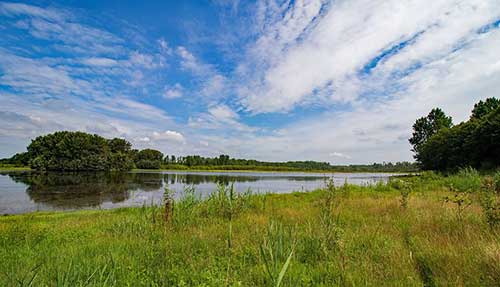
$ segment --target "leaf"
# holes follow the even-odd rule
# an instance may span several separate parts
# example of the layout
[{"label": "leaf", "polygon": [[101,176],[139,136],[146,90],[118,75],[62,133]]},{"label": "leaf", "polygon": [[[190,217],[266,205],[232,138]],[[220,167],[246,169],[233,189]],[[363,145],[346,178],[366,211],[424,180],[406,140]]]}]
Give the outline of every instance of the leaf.
[{"label": "leaf", "polygon": [[292,248],[292,250],[281,270],[276,284],[276,287],[279,287],[286,272],[288,268],[292,258],[294,250]]}]

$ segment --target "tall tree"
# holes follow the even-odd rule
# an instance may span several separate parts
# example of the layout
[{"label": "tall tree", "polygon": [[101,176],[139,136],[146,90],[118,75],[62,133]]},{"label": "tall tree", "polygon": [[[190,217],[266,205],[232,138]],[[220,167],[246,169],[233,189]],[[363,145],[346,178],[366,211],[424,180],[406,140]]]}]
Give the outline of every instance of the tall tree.
[{"label": "tall tree", "polygon": [[452,122],[452,118],[448,116],[439,108],[434,108],[427,116],[417,119],[413,126],[413,132],[412,136],[409,140],[410,144],[413,146],[412,151],[415,152],[415,159],[419,160],[419,156],[422,145],[426,143],[429,138],[435,134],[440,130],[444,128],[451,128],[453,124]]},{"label": "tall tree", "polygon": [[496,98],[488,98],[484,101],[480,101],[474,105],[474,107],[472,111],[471,119],[480,119],[497,109],[500,105],[500,100]]}]

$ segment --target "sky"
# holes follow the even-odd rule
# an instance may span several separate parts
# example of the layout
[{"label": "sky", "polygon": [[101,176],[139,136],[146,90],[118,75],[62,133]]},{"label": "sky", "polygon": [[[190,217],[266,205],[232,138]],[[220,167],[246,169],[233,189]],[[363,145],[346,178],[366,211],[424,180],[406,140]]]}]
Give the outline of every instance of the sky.
[{"label": "sky", "polygon": [[166,1],[61,1],[0,2],[0,159],[22,151],[37,136],[60,130],[79,130],[104,136],[126,138],[137,148],[155,148],[167,154],[214,156],[225,153],[232,157],[279,161],[296,160],[314,160],[342,164],[361,164],[377,162],[412,161],[409,140],[414,119],[426,115],[433,107],[440,107],[458,123],[468,119],[473,104],[479,100],[500,95],[500,0],[390,0],[232,1],[228,0]]}]

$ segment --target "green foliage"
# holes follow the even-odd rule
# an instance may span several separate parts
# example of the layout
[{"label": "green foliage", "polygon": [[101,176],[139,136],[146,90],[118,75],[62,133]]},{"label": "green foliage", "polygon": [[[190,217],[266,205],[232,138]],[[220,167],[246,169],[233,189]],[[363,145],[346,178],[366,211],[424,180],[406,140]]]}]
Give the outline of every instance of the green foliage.
[{"label": "green foliage", "polygon": [[129,154],[131,144],[122,139],[116,139],[108,140],[95,134],[93,135],[81,132],[74,132],[64,131],[37,137],[28,147],[28,155],[31,168],[39,170],[49,170],[72,171],[87,170],[91,171],[104,170],[128,170],[132,168],[133,164]]},{"label": "green foliage", "polygon": [[334,183],[333,179],[328,179],[324,191],[320,204],[319,222],[320,224],[320,242],[323,255],[326,256],[333,250],[341,251],[342,245],[342,237],[344,232],[340,224],[340,209],[342,197],[345,196],[345,193],[347,185],[341,188],[337,188]]},{"label": "green foliage", "polygon": [[138,151],[135,155],[135,159],[134,157],[136,167],[140,169],[158,169],[161,167],[163,160],[163,153],[157,150],[151,149],[145,149],[140,151]]},{"label": "green foliage", "polygon": [[21,153],[17,153],[13,156],[11,158],[1,159],[0,160],[0,165],[7,165],[17,167],[21,167],[28,166],[29,164],[30,158],[28,153],[27,152],[23,152]]},{"label": "green foliage", "polygon": [[485,177],[482,182],[482,190],[480,200],[480,204],[482,208],[486,221],[492,229],[500,225],[500,184],[499,177],[500,173],[497,172],[494,177]]},{"label": "green foliage", "polygon": [[469,193],[459,192],[455,192],[453,196],[446,196],[444,199],[445,202],[454,204],[456,209],[456,215],[458,220],[461,221],[463,220],[463,216],[464,212],[468,207],[472,205],[472,201],[470,197]]},{"label": "green foliage", "polygon": [[492,178],[494,189],[495,187],[495,192],[500,194],[500,171],[496,172]]},{"label": "green foliage", "polygon": [[385,163],[374,163],[370,165],[332,165],[326,162],[305,161],[272,162],[231,158],[226,155],[222,155],[212,158],[195,155],[190,155],[182,157],[169,156],[165,157],[163,168],[170,169],[185,169],[208,170],[248,170],[271,171],[326,171],[349,172],[410,172],[418,170],[418,166],[414,163],[407,162]]},{"label": "green foliage", "polygon": [[215,191],[210,194],[207,200],[207,207],[209,214],[216,215],[229,220],[233,217],[241,213],[247,205],[248,200],[251,195],[251,190],[247,190],[247,192],[241,193],[237,193],[234,188],[234,184],[225,185],[224,183],[218,182],[216,191]]},{"label": "green foliage", "polygon": [[481,188],[481,183],[482,179],[479,173],[476,169],[469,167],[461,169],[455,174],[448,176],[447,181],[449,186],[454,190],[461,192],[478,192]]},{"label": "green foliage", "polygon": [[488,98],[484,101],[480,101],[474,105],[474,107],[472,111],[471,119],[480,119],[497,109],[500,105],[500,100],[495,98]]},{"label": "green foliage", "polygon": [[422,117],[416,120],[415,124],[413,126],[413,132],[412,137],[408,140],[413,147],[413,151],[416,152],[416,158],[418,161],[419,152],[422,145],[428,141],[430,137],[437,133],[439,130],[450,128],[452,125],[452,118],[447,116],[440,108],[434,108],[426,117]]},{"label": "green foliage", "polygon": [[[414,146],[415,157],[424,170],[457,170],[457,169],[470,166],[475,168],[488,169],[492,169],[500,166],[500,109],[497,99],[489,99],[485,102],[481,102],[476,105],[470,120],[450,128],[444,128],[437,130],[433,133],[423,132],[414,134],[410,141]],[[424,129],[419,126],[426,126],[421,123],[423,119],[417,120],[419,129]]]},{"label": "green foliage", "polygon": [[295,241],[292,228],[286,227],[279,222],[271,221],[268,226],[266,235],[259,247],[261,258],[263,262],[265,272],[268,276],[268,280],[271,286],[279,287],[289,266],[294,253]]},{"label": "green foliage", "polygon": [[403,209],[407,209],[408,208],[408,204],[411,191],[412,191],[411,186],[409,182],[394,178],[395,179],[391,179],[389,183],[391,187],[399,191],[401,195],[400,204]]}]

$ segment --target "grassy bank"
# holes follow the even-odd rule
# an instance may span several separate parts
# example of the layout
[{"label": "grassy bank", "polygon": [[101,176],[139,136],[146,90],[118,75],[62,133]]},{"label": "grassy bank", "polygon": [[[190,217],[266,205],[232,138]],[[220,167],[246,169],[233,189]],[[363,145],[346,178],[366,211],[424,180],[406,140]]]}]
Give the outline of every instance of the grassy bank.
[{"label": "grassy bank", "polygon": [[30,167],[25,166],[7,165],[0,165],[0,171],[24,171],[31,170]]},{"label": "grassy bank", "polygon": [[473,171],[465,171],[460,175],[444,178],[431,174],[369,187],[345,186],[338,188],[331,186],[314,192],[279,195],[234,195],[229,187],[221,187],[208,200],[200,201],[189,188],[182,199],[174,203],[166,196],[167,208],[151,207],[60,213],[38,213],[1,217],[0,223],[0,286],[160,286],[341,286],[496,286],[500,280],[500,233],[492,215],[485,206],[485,193],[494,201],[495,180],[482,178]]}]

